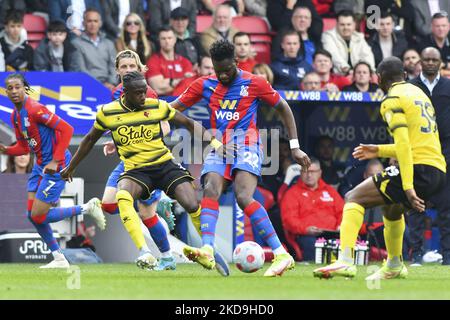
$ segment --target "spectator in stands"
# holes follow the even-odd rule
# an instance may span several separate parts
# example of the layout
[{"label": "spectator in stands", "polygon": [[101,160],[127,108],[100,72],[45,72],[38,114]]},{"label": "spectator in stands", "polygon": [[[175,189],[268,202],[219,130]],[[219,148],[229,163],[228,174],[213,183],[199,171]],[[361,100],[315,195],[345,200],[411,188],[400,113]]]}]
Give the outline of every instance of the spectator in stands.
[{"label": "spectator in stands", "polygon": [[353,83],[350,85],[343,88],[343,91],[369,92],[375,92],[379,90],[382,95],[382,91],[379,88],[377,84],[371,83],[371,79],[373,74],[369,64],[367,62],[361,61],[356,64],[354,68],[353,79]]},{"label": "spectator in stands", "polygon": [[217,40],[226,39],[232,42],[234,36],[239,30],[235,29],[232,25],[231,7],[225,4],[221,4],[215,9],[213,16],[213,21],[212,25],[203,32],[200,39],[203,51],[204,53],[209,53],[209,49],[212,44]]},{"label": "spectator in stands", "polygon": [[394,30],[394,20],[392,14],[385,12],[383,12],[380,17],[378,24],[377,33],[374,34],[368,42],[371,47],[375,60],[376,67],[383,59],[388,57],[395,56],[401,58],[401,56],[408,46],[408,44],[404,34],[401,30]]},{"label": "spectator in stands", "polygon": [[253,71],[254,74],[259,75],[263,77],[272,85],[273,85],[274,77],[273,73],[269,66],[268,65],[263,63],[259,63],[254,66]]},{"label": "spectator in stands", "polygon": [[313,63],[314,71],[316,71],[320,77],[321,81],[321,88],[329,92],[336,92],[343,89],[346,86],[351,84],[351,81],[347,77],[335,74],[332,71],[333,67],[332,56],[329,52],[323,49],[319,49],[314,53],[313,58]]},{"label": "spectator in stands", "polygon": [[441,11],[450,12],[450,0],[411,0],[411,4],[414,9],[414,20],[415,33],[420,37],[424,37],[428,36],[431,32],[431,22],[433,16],[437,13]]},{"label": "spectator in stands", "polygon": [[182,7],[178,7],[171,12],[170,25],[174,31],[176,36],[175,52],[180,55],[186,58],[196,67],[198,63],[201,50],[200,42],[195,32],[191,33],[188,28],[189,22],[189,12]]},{"label": "spectator in stands", "polygon": [[211,75],[215,73],[213,64],[212,63],[211,57],[207,56],[202,56],[200,59],[198,68],[198,72],[193,76],[188,78],[183,79],[175,88],[173,91],[172,95],[174,96],[178,96],[185,91],[188,86],[197,79],[203,76],[207,76]]},{"label": "spectator in stands", "polygon": [[[374,11],[372,10],[366,10],[371,6],[376,6],[375,8],[383,12],[388,12],[393,16],[394,20],[395,29],[403,31],[410,47],[415,46],[416,42],[416,36],[414,33],[414,7],[411,5],[410,0],[365,0],[366,13],[367,13],[366,19],[368,23],[375,23],[377,22],[370,18]],[[371,26],[369,25],[366,29],[366,33],[372,36],[376,31],[375,26]]]},{"label": "spectator in stands", "polygon": [[74,71],[79,71],[80,67],[75,58],[76,49],[67,37],[67,31],[65,23],[61,21],[51,21],[47,29],[47,37],[40,42],[34,53],[34,69],[37,71],[51,71],[55,72]]},{"label": "spectator in stands", "polygon": [[33,70],[33,48],[29,45],[24,37],[23,19],[24,15],[22,12],[16,11],[12,11],[6,16],[5,23],[5,30],[0,33],[0,44],[3,52],[5,63],[5,71],[22,71]]},{"label": "spectator in stands", "polygon": [[450,35],[449,37],[450,25],[448,15],[444,10],[433,15],[431,22],[431,34],[426,36],[421,43],[421,50],[428,47],[435,47],[440,51],[441,57],[443,63],[443,67],[441,70],[441,74],[446,77],[450,77]]},{"label": "spectator in stands", "polygon": [[148,71],[147,71],[145,76],[147,79],[149,85],[155,90],[158,95],[171,95],[174,89],[184,78],[188,78],[193,76],[192,64],[189,60],[175,53],[175,47],[176,39],[174,31],[167,26],[159,31],[159,45],[161,49],[158,53],[153,54],[147,62]]},{"label": "spectator in stands", "polygon": [[34,158],[33,154],[29,153],[24,155],[18,156],[14,156],[10,155],[7,157],[6,168],[3,172],[4,173],[9,173],[24,174],[31,173],[34,163]]},{"label": "spectator in stands", "polygon": [[243,32],[239,32],[234,35],[233,39],[233,43],[235,47],[236,56],[237,62],[237,67],[243,70],[251,73],[253,69],[256,64],[256,62],[253,57],[253,54],[249,35]]},{"label": "spectator in stands", "polygon": [[322,178],[326,183],[331,185],[337,189],[342,179],[343,175],[344,167],[340,164],[333,160],[335,145],[333,138],[329,136],[323,135],[317,139],[315,152],[318,159],[319,159],[322,172]]},{"label": "spectator in stands", "polygon": [[420,63],[420,58],[419,54],[417,50],[410,48],[412,49],[407,49],[404,53],[402,59],[405,72],[407,72],[407,80],[410,80],[416,78],[419,74],[421,72],[417,73],[415,72],[416,70],[416,65]]},{"label": "spectator in stands", "polygon": [[302,45],[302,54],[305,58],[308,63],[311,64],[313,63],[313,55],[316,49],[320,48],[321,44],[320,37],[316,38],[312,38],[310,34],[312,19],[312,15],[310,9],[307,7],[303,7],[299,6],[294,9],[291,20],[291,25],[278,33],[274,40],[272,44],[272,58],[275,58],[281,51],[281,46],[280,48],[282,34],[287,30],[291,30],[292,29],[296,31],[300,34]]},{"label": "spectator in stands", "polygon": [[197,5],[197,0],[180,0],[176,1],[158,0],[150,0],[149,3],[148,10],[149,22],[148,29],[150,32],[150,36],[155,43],[159,42],[157,36],[160,29],[169,25],[172,11],[180,7],[187,11],[189,21],[188,26],[189,33],[192,38],[196,33],[196,27]]},{"label": "spectator in stands", "polygon": [[230,6],[231,8],[231,16],[233,17],[238,16],[242,16],[245,10],[245,5],[243,0],[200,0],[200,11],[205,13],[208,14],[214,13],[217,8],[220,4],[225,4]]},{"label": "spectator in stands", "polygon": [[289,30],[283,34],[281,46],[284,52],[277,57],[271,64],[271,68],[274,74],[274,88],[282,90],[299,90],[301,81],[306,73],[312,71],[311,65],[306,62],[301,54],[299,54],[301,47],[300,36],[295,30]]},{"label": "spectator in stands", "polygon": [[334,67],[334,72],[341,75],[347,75],[351,73],[353,68],[358,61],[366,61],[370,66],[373,72],[375,69],[375,63],[373,54],[371,49],[365,40],[364,34],[355,31],[355,19],[353,13],[350,11],[342,11],[338,13],[337,20],[337,26],[331,30],[324,32],[322,36],[323,48],[332,53],[332,59]]},{"label": "spectator in stands", "polygon": [[249,15],[254,16],[258,16],[264,18],[266,18],[267,14],[267,0],[244,0],[245,10],[245,12]]},{"label": "spectator in stands", "polygon": [[0,0],[0,30],[4,29],[4,23],[6,15],[11,11],[19,11],[23,13],[30,13],[41,16],[48,22],[48,5],[47,0]]},{"label": "spectator in stands", "polygon": [[135,13],[141,17],[143,17],[144,12],[143,11],[142,0],[102,0],[101,3],[104,20],[103,23],[103,29],[109,38],[115,41],[119,36],[122,28],[127,17],[130,13]]},{"label": "spectator in stands", "polygon": [[317,72],[312,71],[312,72],[307,73],[303,79],[301,85],[301,90],[306,91],[322,91],[321,85],[321,81],[320,77]]},{"label": "spectator in stands", "polygon": [[338,230],[341,222],[344,202],[340,195],[329,185],[321,179],[322,172],[319,160],[312,158],[310,167],[306,170],[302,170],[300,178],[294,186],[287,190],[280,205],[283,225],[286,231],[297,236],[296,240],[303,252],[303,261],[314,261],[315,244],[316,240],[324,231]]},{"label": "spectator in stands", "polygon": [[100,0],[86,0],[82,1],[78,0],[50,0],[49,3],[49,15],[50,21],[59,20],[65,21],[69,30],[79,37],[84,29],[83,22],[84,17],[84,13],[87,8],[95,8],[101,15],[102,9],[100,4]]},{"label": "spectator in stands", "polygon": [[146,34],[146,30],[143,21],[137,13],[131,13],[126,16],[121,29],[119,38],[116,40],[115,45],[116,51],[119,52],[124,50],[129,49],[137,53],[142,61],[146,61],[151,56],[152,52],[152,48],[151,44],[147,38]]},{"label": "spectator in stands", "polygon": [[100,30],[102,23],[100,12],[94,8],[89,8],[85,10],[83,17],[83,26],[85,31],[80,36],[73,39],[72,43],[77,48],[76,59],[78,59],[77,63],[80,67],[80,71],[87,73],[101,82],[109,89],[112,90],[115,86],[116,80],[115,61],[116,51],[113,42],[106,37]]},{"label": "spectator in stands", "polygon": [[323,27],[323,23],[322,19],[317,12],[314,5],[311,0],[268,0],[267,17],[272,27],[273,31],[280,31],[284,29],[289,27],[293,13],[294,8],[299,6],[304,7],[308,7],[312,15],[312,20],[311,27],[308,33],[311,39],[320,39],[322,33]]}]

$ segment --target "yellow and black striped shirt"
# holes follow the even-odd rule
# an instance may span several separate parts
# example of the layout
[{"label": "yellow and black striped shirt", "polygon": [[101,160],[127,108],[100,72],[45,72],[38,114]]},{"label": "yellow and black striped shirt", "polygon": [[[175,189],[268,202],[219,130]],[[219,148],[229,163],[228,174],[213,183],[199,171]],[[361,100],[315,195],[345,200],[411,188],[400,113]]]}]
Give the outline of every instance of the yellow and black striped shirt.
[{"label": "yellow and black striped shirt", "polygon": [[120,159],[124,162],[126,171],[146,166],[160,164],[172,159],[174,157],[163,141],[163,135],[160,124],[161,121],[167,121],[173,118],[176,112],[168,103],[162,100],[147,98],[144,107],[139,110],[132,110],[124,105],[123,97],[110,103],[103,105],[97,113],[94,127],[99,130],[104,131],[110,130],[113,139],[116,145]]},{"label": "yellow and black striped shirt", "polygon": [[413,187],[413,164],[423,164],[433,166],[445,172],[446,170],[446,163],[442,154],[437,125],[435,119],[435,111],[431,102],[427,95],[419,88],[411,84],[404,82],[399,82],[392,85],[386,97],[381,104],[380,112],[384,120],[388,126],[388,130],[394,138],[394,145],[379,145],[379,154],[381,157],[390,156],[395,156],[399,162],[400,169],[404,191]]}]

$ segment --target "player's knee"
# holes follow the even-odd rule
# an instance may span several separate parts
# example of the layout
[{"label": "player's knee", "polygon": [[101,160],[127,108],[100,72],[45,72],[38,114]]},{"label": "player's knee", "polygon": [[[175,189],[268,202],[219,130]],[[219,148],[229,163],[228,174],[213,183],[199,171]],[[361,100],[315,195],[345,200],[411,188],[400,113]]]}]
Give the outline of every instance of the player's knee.
[{"label": "player's knee", "polygon": [[241,193],[236,195],[236,200],[238,204],[241,209],[245,209],[253,200],[253,197],[245,193]]},{"label": "player's knee", "polygon": [[116,195],[116,198],[117,202],[124,201],[128,201],[133,202],[134,200],[130,193],[128,191],[124,190],[119,190]]},{"label": "player's knee", "polygon": [[188,213],[193,213],[197,212],[197,211],[199,207],[199,203],[196,201],[187,201],[189,202],[185,203],[184,208]]},{"label": "player's knee", "polygon": [[204,190],[204,197],[206,197],[217,201],[220,197],[220,194],[216,188],[215,188],[210,184],[206,184]]},{"label": "player's knee", "polygon": [[27,212],[27,216],[31,223],[34,224],[39,224],[37,225],[43,224],[46,218],[46,215],[44,214],[38,215],[31,212]]}]

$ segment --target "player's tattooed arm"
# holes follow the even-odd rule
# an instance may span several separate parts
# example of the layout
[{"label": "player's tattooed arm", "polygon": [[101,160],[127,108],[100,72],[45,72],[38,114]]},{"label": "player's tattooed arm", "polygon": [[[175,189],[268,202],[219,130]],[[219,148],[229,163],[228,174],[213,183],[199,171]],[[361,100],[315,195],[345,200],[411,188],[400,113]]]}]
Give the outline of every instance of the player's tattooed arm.
[{"label": "player's tattooed arm", "polygon": [[293,147],[291,144],[291,153],[294,160],[304,168],[308,168],[311,163],[308,155],[299,148],[298,143],[297,129],[294,116],[290,107],[286,101],[282,97],[279,103],[275,106],[276,110],[279,114],[288,132],[289,140],[291,141],[295,140],[297,144],[297,147]]},{"label": "player's tattooed arm", "polygon": [[72,177],[75,170],[78,165],[86,156],[91,150],[95,144],[100,138],[103,135],[104,131],[99,130],[94,127],[92,127],[88,134],[84,137],[79,146],[76,152],[68,166],[61,171],[61,177],[65,180],[72,181]]}]

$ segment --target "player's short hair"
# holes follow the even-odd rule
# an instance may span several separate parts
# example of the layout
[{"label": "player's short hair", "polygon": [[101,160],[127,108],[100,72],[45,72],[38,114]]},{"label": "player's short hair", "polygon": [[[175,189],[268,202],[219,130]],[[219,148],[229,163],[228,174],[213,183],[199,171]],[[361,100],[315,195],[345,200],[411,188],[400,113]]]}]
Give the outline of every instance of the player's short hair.
[{"label": "player's short hair", "polygon": [[359,66],[364,65],[368,67],[370,75],[374,74],[373,73],[373,69],[372,71],[370,64],[365,61],[361,61],[357,62],[353,68],[354,71],[356,71],[356,70]]},{"label": "player's short hair", "polygon": [[67,33],[67,31],[66,24],[61,20],[56,20],[51,22],[50,22],[47,28],[47,32],[49,33],[54,32],[63,32]]},{"label": "player's short hair", "polygon": [[398,58],[394,56],[383,59],[382,61],[381,61],[377,69],[377,73],[381,75],[387,79],[403,78],[404,71],[403,62]]},{"label": "player's short hair", "polygon": [[122,78],[123,86],[124,88],[128,87],[131,83],[135,81],[144,80],[145,82],[145,78],[143,74],[142,76],[142,73],[138,71],[134,71],[124,75]]},{"label": "player's short hair", "polygon": [[122,51],[121,51],[116,55],[115,62],[115,66],[117,70],[119,67],[120,60],[124,59],[125,58],[130,58],[135,59],[137,67],[140,72],[144,73],[148,70],[147,66],[142,63],[139,56],[136,52],[132,50],[127,49]]},{"label": "player's short hair", "polygon": [[22,11],[16,10],[12,10],[8,12],[5,18],[4,24],[6,25],[10,22],[14,23],[18,23],[23,24],[24,18],[24,14]]},{"label": "player's short hair", "polygon": [[323,55],[327,57],[331,60],[332,60],[332,56],[330,52],[324,49],[318,49],[318,51],[317,49],[313,55],[313,59],[314,61],[318,54]]},{"label": "player's short hair", "polygon": [[5,79],[5,86],[6,86],[8,81],[12,79],[19,79],[23,84],[25,88],[26,93],[32,92],[33,91],[27,80],[25,78],[23,74],[19,73],[11,73],[13,74],[9,74]]},{"label": "player's short hair", "polygon": [[236,39],[236,38],[241,37],[247,36],[249,39],[250,41],[250,37],[248,33],[244,32],[237,32],[233,37],[233,43],[235,43]]},{"label": "player's short hair", "polygon": [[222,40],[215,41],[211,46],[209,51],[211,56],[212,60],[218,61],[222,61],[226,59],[230,59],[233,60],[235,56],[235,48],[233,44],[226,39],[220,39]]},{"label": "player's short hair", "polygon": [[339,20],[340,17],[352,17],[354,21],[356,20],[355,17],[355,15],[353,11],[352,10],[344,9],[346,10],[341,10],[341,11],[337,13],[337,15],[336,19]]}]

